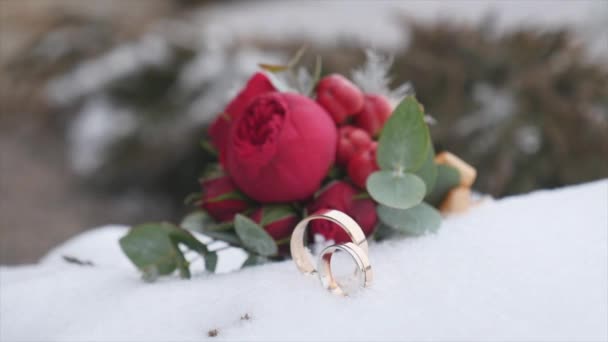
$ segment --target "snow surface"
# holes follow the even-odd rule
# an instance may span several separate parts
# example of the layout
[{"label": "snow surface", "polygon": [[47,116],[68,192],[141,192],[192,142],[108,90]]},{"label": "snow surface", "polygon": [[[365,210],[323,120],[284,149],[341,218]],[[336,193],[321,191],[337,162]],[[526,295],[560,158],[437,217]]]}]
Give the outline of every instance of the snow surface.
[{"label": "snow surface", "polygon": [[[121,226],[104,227],[80,235],[53,250],[37,265],[0,268],[0,340],[123,341],[277,340],[359,340],[524,341],[604,341],[608,339],[608,180],[487,202],[464,215],[448,218],[437,234],[370,245],[370,256],[375,274],[373,287],[349,298],[335,297],[321,288],[317,279],[306,277],[299,273],[291,261],[250,268],[235,273],[211,275],[199,270],[190,281],[167,277],[153,284],[143,282],[118,248],[117,240],[127,229]],[[69,255],[95,262],[93,267],[70,265],[62,260],[61,255]],[[232,257],[220,253],[220,263],[233,262],[243,256],[228,250]],[[208,337],[208,330],[218,329],[217,337]],[[244,314],[251,316],[249,320],[239,319]]]}]

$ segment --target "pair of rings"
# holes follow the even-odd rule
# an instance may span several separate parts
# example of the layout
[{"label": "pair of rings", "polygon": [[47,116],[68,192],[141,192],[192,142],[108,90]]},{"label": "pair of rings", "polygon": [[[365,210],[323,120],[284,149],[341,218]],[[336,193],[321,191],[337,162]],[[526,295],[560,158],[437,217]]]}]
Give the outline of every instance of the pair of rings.
[{"label": "pair of rings", "polygon": [[[331,257],[337,251],[345,252],[354,260],[359,272],[361,273],[361,287],[370,287],[373,276],[368,254],[368,244],[365,235],[359,225],[348,215],[340,211],[331,209],[321,211],[305,218],[298,223],[293,231],[290,243],[291,255],[297,267],[302,273],[310,275],[318,274],[320,280],[324,287],[333,293],[344,296],[349,295],[340,286],[333,275],[331,267]],[[336,244],[325,248],[320,255],[316,267],[311,254],[304,244],[304,240],[308,223],[314,220],[327,220],[335,223],[346,232],[351,239],[351,242]]]}]

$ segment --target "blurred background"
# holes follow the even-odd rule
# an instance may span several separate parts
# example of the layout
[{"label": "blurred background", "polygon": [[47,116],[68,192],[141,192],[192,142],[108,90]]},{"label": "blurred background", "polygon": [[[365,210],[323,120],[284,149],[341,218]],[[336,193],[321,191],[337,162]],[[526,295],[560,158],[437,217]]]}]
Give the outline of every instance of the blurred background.
[{"label": "blurred background", "polygon": [[311,64],[316,54],[323,57],[323,73],[349,72],[364,61],[366,48],[394,56],[394,85],[409,81],[426,109],[438,122],[431,127],[437,150],[449,149],[477,167],[480,173],[474,189],[498,197],[585,182],[608,177],[608,1],[311,1],[113,0],[0,0],[0,264],[33,263],[56,244],[86,229],[110,223],[131,224],[154,220],[178,220],[189,209],[182,201],[187,194],[198,190],[197,178],[208,158],[199,144],[209,122],[260,62],[283,62],[302,45],[309,46],[306,58]]}]

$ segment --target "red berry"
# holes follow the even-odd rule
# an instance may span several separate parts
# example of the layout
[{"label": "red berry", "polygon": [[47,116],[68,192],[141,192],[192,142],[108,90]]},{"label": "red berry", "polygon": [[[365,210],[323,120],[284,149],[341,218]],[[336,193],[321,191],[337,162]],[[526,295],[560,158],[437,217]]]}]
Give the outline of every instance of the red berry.
[{"label": "red berry", "polygon": [[363,104],[363,93],[354,84],[344,77],[338,74],[332,74],[321,79],[317,85],[316,90],[316,98],[318,103],[327,110],[337,124],[342,124],[349,115],[353,115],[361,111]]},{"label": "red berry", "polygon": [[336,153],[336,162],[340,165],[347,165],[348,161],[352,158],[352,156],[365,149],[372,143],[372,140],[368,133],[361,129],[348,125],[339,128],[338,131],[339,138]]},{"label": "red berry", "polygon": [[392,107],[389,100],[384,96],[376,94],[366,94],[364,97],[364,101],[362,109],[359,113],[354,116],[354,125],[361,128],[370,134],[370,136],[375,137],[380,133],[385,123],[392,113]]},{"label": "red berry", "polygon": [[373,142],[368,148],[353,156],[350,160],[347,167],[347,172],[353,183],[363,189],[366,189],[366,181],[369,175],[375,171],[379,170],[376,160],[377,143]]}]

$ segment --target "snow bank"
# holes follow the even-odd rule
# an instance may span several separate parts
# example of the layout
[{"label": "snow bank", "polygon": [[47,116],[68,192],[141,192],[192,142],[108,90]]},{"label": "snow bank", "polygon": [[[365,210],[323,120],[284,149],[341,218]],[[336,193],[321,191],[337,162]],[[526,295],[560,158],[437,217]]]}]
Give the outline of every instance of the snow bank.
[{"label": "snow bank", "polygon": [[[144,283],[119,250],[117,240],[125,231],[125,227],[105,227],[81,235],[54,250],[37,265],[0,268],[0,340],[122,341],[279,340],[507,340],[520,341],[543,340],[608,340],[608,179],[597,182],[551,191],[543,191],[484,204],[468,214],[447,219],[438,234],[371,245],[369,250],[376,277],[373,287],[352,298],[338,298],[324,291],[317,280],[300,275],[291,261],[252,268],[231,274],[211,275],[199,272],[189,281],[174,278],[164,279],[152,284]],[[65,254],[93,261],[96,265],[91,267],[68,264],[60,258]],[[208,330],[217,329],[217,337],[208,337]],[[234,255],[223,260],[233,260],[241,256]],[[250,320],[240,319],[247,313]]]}]

